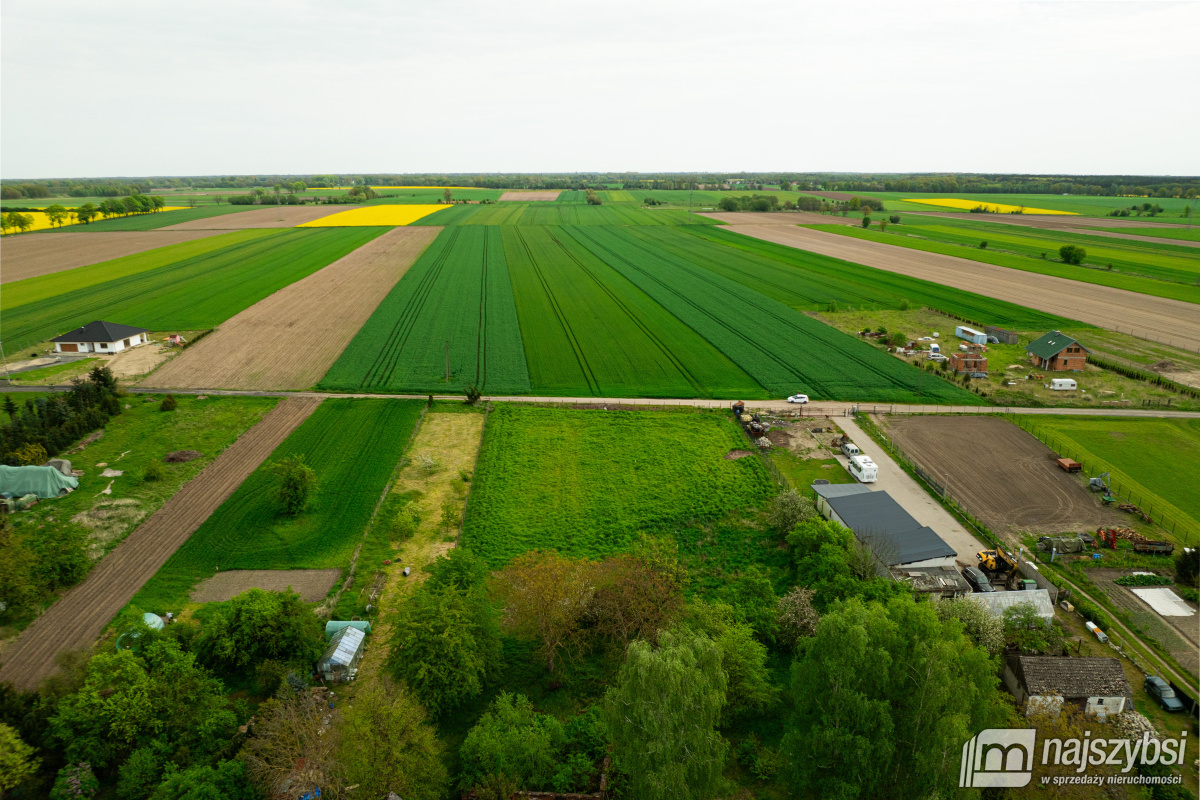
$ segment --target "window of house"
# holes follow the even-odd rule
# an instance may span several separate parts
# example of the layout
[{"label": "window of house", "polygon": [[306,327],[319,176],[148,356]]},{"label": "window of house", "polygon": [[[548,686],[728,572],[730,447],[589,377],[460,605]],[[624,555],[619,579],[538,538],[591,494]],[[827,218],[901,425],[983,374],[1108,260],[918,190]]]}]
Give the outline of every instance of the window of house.
[{"label": "window of house", "polygon": [[129,339],[125,339],[124,341],[123,339],[123,344],[126,348],[130,346],[130,341]]},{"label": "window of house", "polygon": [[100,343],[100,345],[99,345],[101,349],[106,349],[108,348],[108,344],[106,343]]}]

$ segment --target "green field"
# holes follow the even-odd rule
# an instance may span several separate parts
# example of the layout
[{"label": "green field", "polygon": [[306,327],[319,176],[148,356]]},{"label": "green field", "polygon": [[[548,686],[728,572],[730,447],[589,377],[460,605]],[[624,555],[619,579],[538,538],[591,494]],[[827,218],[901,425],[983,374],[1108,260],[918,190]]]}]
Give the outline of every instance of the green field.
[{"label": "green field", "polygon": [[678,528],[692,522],[718,520],[736,510],[758,505],[772,492],[765,471],[756,458],[725,460],[728,450],[747,446],[745,435],[725,414],[710,412],[566,410],[503,405],[494,410],[488,420],[462,534],[462,543],[494,566],[501,566],[514,556],[532,549],[555,549],[572,556],[602,557],[628,548],[643,533],[675,534]]},{"label": "green field", "polygon": [[412,224],[444,226],[471,225],[612,226],[675,225],[692,224],[717,224],[714,220],[692,215],[677,209],[645,209],[633,204],[618,204],[595,206],[571,203],[527,202],[505,202],[486,205],[457,205],[426,217]]},{"label": "green field", "polygon": [[[21,305],[7,306],[11,299],[5,291],[4,340],[12,349],[24,348],[100,318],[159,331],[175,329],[200,330],[211,328],[278,290],[322,268],[388,230],[384,228],[305,228],[245,233],[235,244],[191,257]],[[93,266],[45,277],[60,281]],[[175,247],[189,247],[213,240],[207,239]]]},{"label": "green field", "polygon": [[[419,401],[329,399],[324,401],[213,514],[142,589],[132,601],[137,607],[179,611],[193,586],[222,569],[306,569],[347,567],[408,443],[423,406]],[[294,518],[281,515],[272,491],[277,479],[270,471],[270,463],[292,455],[302,455],[315,472],[319,486],[308,507]]]},{"label": "green field", "polygon": [[[1085,238],[1077,234],[1069,243],[1066,237],[1040,236],[1001,233],[990,230],[972,233],[963,229],[929,224],[910,225],[906,224],[889,226],[886,232],[843,225],[810,225],[806,227],[830,233],[1047,275],[1188,302],[1200,303],[1200,260],[1151,253],[1141,262],[1132,261],[1130,252],[1104,246],[1096,247],[1087,239],[1088,266],[1069,265],[1058,260],[1058,247],[1068,243],[1079,244]],[[1115,260],[1113,270],[1095,267],[1103,253],[1112,254],[1118,252],[1126,256],[1123,262],[1128,272],[1117,269]],[[1152,264],[1169,260],[1172,267],[1159,267]],[[1143,277],[1151,273],[1158,277],[1170,275],[1170,279]],[[986,239],[989,248],[981,249],[978,244]],[[1045,259],[1039,258],[1042,251],[1048,255]],[[997,252],[992,248],[1001,248],[1005,252]]]},{"label": "green field", "polygon": [[[904,202],[908,199],[928,198],[933,199],[961,199],[986,203],[1001,204],[1059,211],[1085,216],[1106,216],[1112,210],[1129,209],[1132,205],[1148,202],[1159,205],[1165,212],[1155,217],[1143,216],[1148,221],[1172,222],[1177,223],[1184,210],[1198,201],[1179,198],[1110,197],[1075,195],[960,193],[908,193],[864,191],[846,193],[879,198],[885,201],[886,210],[929,211],[940,210],[936,206]],[[940,208],[945,212],[955,209]]]},{"label": "green field", "polygon": [[1113,486],[1143,509],[1152,512],[1156,522],[1160,514],[1165,515],[1165,527],[1180,541],[1195,547],[1200,536],[1200,488],[1192,478],[1195,465],[1200,464],[1200,419],[1150,419],[1038,416],[1017,418],[1020,426],[1034,431],[1044,441],[1052,440],[1056,448],[1067,450],[1073,458],[1083,463],[1087,475],[1093,476],[1105,471],[1110,472]]},{"label": "green field", "polygon": [[[389,204],[435,204],[443,201],[445,188],[441,187],[422,187],[410,189],[397,189],[375,188],[381,197],[368,201],[366,205]],[[485,200],[498,201],[504,190],[470,188],[472,189],[451,189],[453,199],[478,201]],[[309,192],[323,197],[329,195],[328,190],[318,190]]]},{"label": "green field", "polygon": [[1184,241],[1200,242],[1200,227],[1194,225],[1189,228],[1175,228],[1163,226],[1149,227],[1130,227],[1116,228],[1104,227],[1090,228],[1089,230],[1103,231],[1117,233],[1164,238],[1177,239]]},{"label": "green field", "polygon": [[[441,234],[391,291],[322,380],[319,387],[330,390],[411,391],[462,391],[473,385],[492,394],[529,394],[530,383],[499,227],[455,227]],[[445,382],[447,340],[450,344],[450,383]]]},{"label": "green field", "polygon": [[79,232],[128,231],[143,231],[156,229],[185,222],[262,208],[264,206],[230,205],[206,205],[192,208],[112,218],[106,220],[100,219],[87,224],[80,224],[63,227],[62,231]]}]

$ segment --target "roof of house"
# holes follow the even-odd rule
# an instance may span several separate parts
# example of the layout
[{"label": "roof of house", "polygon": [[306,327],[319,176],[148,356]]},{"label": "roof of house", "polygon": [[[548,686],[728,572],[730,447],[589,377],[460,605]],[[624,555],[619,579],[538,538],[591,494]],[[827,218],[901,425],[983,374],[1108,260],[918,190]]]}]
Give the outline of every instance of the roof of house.
[{"label": "roof of house", "polygon": [[1059,695],[1066,699],[1093,697],[1123,697],[1132,698],[1132,689],[1118,660],[1112,657],[1087,657],[1017,656],[1018,674],[1030,695]]},{"label": "roof of house", "polygon": [[860,486],[864,491],[835,491],[841,487],[820,486],[814,487],[847,526],[870,545],[882,562],[889,567],[939,558],[955,558],[956,552],[929,527],[921,525],[886,492],[870,490]]},{"label": "roof of house", "polygon": [[51,341],[58,342],[115,342],[149,331],[147,329],[96,320],[58,337],[54,337]]},{"label": "roof of house", "polygon": [[1056,330],[1053,330],[1027,345],[1026,351],[1042,358],[1050,358],[1056,355],[1069,346],[1075,345],[1080,347],[1086,352],[1091,352],[1071,337]]},{"label": "roof of house", "polygon": [[1037,609],[1039,616],[1048,622],[1054,615],[1054,608],[1047,589],[1037,589],[1035,590],[976,593],[973,598],[984,605],[995,615],[1002,616],[1006,609],[1020,603],[1032,603]]},{"label": "roof of house", "polygon": [[946,566],[940,567],[927,567],[908,569],[901,567],[894,568],[890,573],[897,582],[910,584],[914,591],[939,593],[952,592],[965,595],[971,593],[971,587],[955,568]]}]

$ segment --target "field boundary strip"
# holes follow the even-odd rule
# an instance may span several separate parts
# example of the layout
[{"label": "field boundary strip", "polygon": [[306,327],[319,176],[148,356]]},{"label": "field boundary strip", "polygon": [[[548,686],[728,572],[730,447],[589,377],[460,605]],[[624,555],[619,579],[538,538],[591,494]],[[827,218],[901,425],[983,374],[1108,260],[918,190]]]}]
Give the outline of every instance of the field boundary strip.
[{"label": "field boundary strip", "polygon": [[277,447],[320,405],[321,398],[286,398],[229,447],[127,537],[121,544],[94,566],[84,582],[74,587],[22,632],[2,653],[0,680],[10,682],[20,689],[31,690],[57,670],[56,656],[65,651],[90,647],[116,614],[132,599],[139,589]]}]

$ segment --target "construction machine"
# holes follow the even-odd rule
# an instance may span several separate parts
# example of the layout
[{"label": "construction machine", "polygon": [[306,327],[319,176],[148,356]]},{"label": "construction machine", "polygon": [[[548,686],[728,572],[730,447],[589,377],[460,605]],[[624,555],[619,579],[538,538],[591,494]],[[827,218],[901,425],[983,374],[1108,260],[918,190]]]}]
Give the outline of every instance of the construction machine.
[{"label": "construction machine", "polygon": [[1016,559],[998,546],[992,550],[987,550],[976,553],[980,568],[993,581],[1000,577],[1007,582],[1017,573],[1018,565]]}]

